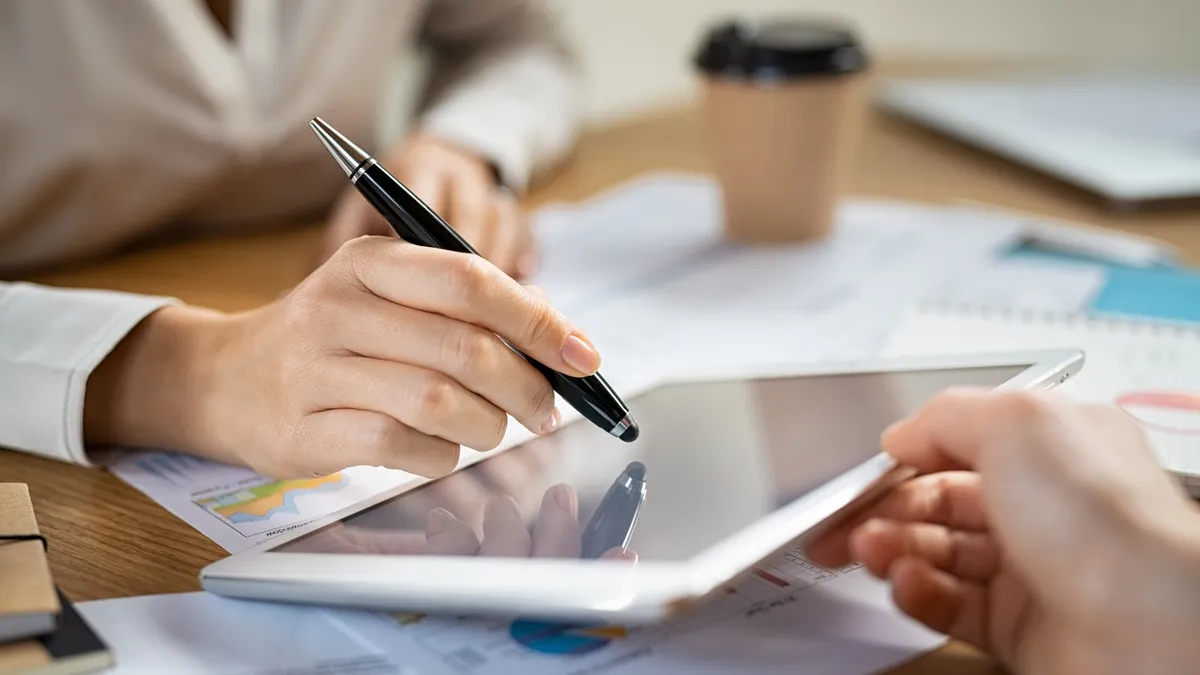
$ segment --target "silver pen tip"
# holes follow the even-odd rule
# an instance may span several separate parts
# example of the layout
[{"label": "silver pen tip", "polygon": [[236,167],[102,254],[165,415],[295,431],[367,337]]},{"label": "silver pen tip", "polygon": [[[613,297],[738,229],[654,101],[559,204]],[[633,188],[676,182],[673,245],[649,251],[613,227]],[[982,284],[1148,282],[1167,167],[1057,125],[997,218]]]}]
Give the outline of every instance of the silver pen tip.
[{"label": "silver pen tip", "polygon": [[319,117],[315,117],[310,122],[310,126],[316,135],[348,177],[351,176],[360,165],[371,157],[364,151]]},{"label": "silver pen tip", "polygon": [[610,430],[610,434],[626,442],[633,442],[640,436],[640,430],[638,425],[631,414],[628,414]]}]

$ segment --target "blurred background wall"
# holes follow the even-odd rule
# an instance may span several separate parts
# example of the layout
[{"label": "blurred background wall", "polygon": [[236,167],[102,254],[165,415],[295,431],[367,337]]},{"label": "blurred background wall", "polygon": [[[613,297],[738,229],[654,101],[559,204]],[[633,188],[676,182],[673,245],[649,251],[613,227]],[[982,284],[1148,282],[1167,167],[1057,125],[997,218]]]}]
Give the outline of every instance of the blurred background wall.
[{"label": "blurred background wall", "polygon": [[588,78],[588,115],[594,119],[608,119],[688,96],[694,81],[687,61],[705,24],[733,13],[800,12],[843,15],[856,23],[872,49],[882,56],[904,58],[941,57],[1019,59],[1061,59],[1117,67],[1177,67],[1200,72],[1200,0],[550,0],[563,17],[581,53]]},{"label": "blurred background wall", "polygon": [[[563,20],[580,54],[586,78],[586,113],[591,123],[606,122],[688,99],[696,83],[688,61],[704,28],[712,22],[739,13],[799,13],[845,17],[857,25],[873,53],[887,61],[939,59],[1050,61],[1120,69],[1166,69],[1200,73],[1200,0],[548,0]],[[412,86],[414,75],[407,73],[397,86]],[[398,117],[390,116],[389,125],[399,125]]]}]

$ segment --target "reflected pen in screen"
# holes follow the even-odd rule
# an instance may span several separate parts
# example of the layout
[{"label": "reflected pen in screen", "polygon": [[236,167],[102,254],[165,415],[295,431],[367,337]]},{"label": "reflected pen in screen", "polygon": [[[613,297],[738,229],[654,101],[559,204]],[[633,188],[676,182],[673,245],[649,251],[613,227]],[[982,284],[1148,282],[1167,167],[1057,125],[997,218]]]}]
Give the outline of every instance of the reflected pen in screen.
[{"label": "reflected pen in screen", "polygon": [[606,552],[615,548],[625,551],[632,536],[637,517],[646,496],[646,468],[641,462],[634,461],[629,464],[610,487],[584,529],[582,535],[582,558],[599,558]]},{"label": "reflected pen in screen", "polygon": [[[413,244],[477,255],[476,251],[437,214],[363,150],[319,118],[313,118],[310,126],[356,188],[390,225],[401,238]],[[599,373],[580,378],[558,372],[531,358],[505,341],[507,346],[527,361],[545,377],[558,394],[585,417],[605,431],[627,443],[638,439],[640,430],[628,408]]]}]

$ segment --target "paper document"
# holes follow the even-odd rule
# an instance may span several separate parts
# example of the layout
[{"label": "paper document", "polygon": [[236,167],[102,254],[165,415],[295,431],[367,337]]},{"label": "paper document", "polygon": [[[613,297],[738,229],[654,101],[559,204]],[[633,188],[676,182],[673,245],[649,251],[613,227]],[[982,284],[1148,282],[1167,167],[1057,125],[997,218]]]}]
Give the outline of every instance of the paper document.
[{"label": "paper document", "polygon": [[415,478],[409,473],[368,467],[353,468],[326,477],[294,480],[275,480],[246,469],[224,465],[173,452],[138,452],[121,457],[109,466],[112,472],[230,552],[235,553],[336,511]]},{"label": "paper document", "polygon": [[888,587],[857,568],[830,570],[814,565],[797,552],[790,550],[718,594],[708,605],[668,623],[650,626],[572,625],[525,620],[474,619],[366,612],[232,600],[200,592],[81,603],[79,609],[113,649],[118,666],[113,675],[205,675],[496,675],[518,673],[523,675],[709,673],[861,675],[884,670],[940,646],[946,639],[901,616],[891,604]]},{"label": "paper document", "polygon": [[391,627],[376,613],[240,601],[203,593],[135,597],[80,603],[76,607],[112,649],[117,666],[106,673],[118,675],[422,675],[421,671],[405,667],[401,652],[386,642]]},{"label": "paper document", "polygon": [[971,268],[932,289],[923,299],[926,304],[949,306],[980,306],[1060,312],[1084,311],[1106,286],[1107,272],[1102,266],[1082,264],[1062,264],[1047,260],[1008,259],[1004,258]]},{"label": "paper document", "polygon": [[970,267],[987,264],[1002,250],[1019,240],[1018,222],[959,218],[950,209],[875,199],[848,200],[840,207],[836,229],[829,239],[815,243],[757,247],[734,244],[721,237],[719,189],[710,178],[658,173],[578,206],[553,206],[536,225],[545,266],[535,280],[567,316],[587,330],[608,363],[624,363],[682,376],[709,368],[856,359],[876,352],[901,309],[936,285]]}]

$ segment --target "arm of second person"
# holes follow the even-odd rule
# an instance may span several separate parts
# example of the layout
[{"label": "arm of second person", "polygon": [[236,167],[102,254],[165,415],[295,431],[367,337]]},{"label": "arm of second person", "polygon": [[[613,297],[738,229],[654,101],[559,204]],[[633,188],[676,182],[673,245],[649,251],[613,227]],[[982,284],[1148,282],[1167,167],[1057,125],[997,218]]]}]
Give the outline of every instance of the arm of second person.
[{"label": "arm of second person", "polygon": [[495,0],[486,4],[464,0],[436,0],[432,4],[421,38],[432,51],[433,68],[422,115],[421,130],[473,151],[494,163],[504,184],[517,191],[524,190],[533,175],[562,159],[569,150],[579,126],[579,81],[573,52],[550,10],[540,0]]}]

